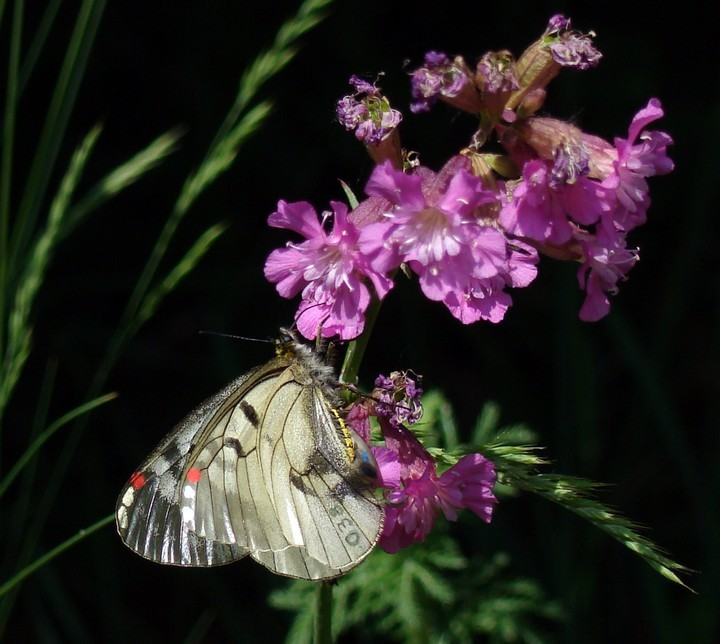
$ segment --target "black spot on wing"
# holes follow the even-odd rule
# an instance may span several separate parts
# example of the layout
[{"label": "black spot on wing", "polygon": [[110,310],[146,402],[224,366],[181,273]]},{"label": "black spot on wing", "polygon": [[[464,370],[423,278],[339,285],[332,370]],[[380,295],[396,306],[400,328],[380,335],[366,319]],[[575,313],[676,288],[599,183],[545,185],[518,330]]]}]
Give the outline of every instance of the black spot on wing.
[{"label": "black spot on wing", "polygon": [[243,457],[248,455],[245,453],[240,442],[237,438],[231,437],[224,439],[224,446],[231,448],[237,455],[239,457]]},{"label": "black spot on wing", "polygon": [[317,496],[315,490],[307,484],[306,476],[304,476],[292,470],[291,469],[289,477],[291,484],[302,493],[309,496]]},{"label": "black spot on wing", "polygon": [[257,412],[255,408],[249,403],[245,399],[239,403],[239,407],[245,416],[248,421],[256,430],[259,426],[259,417]]}]

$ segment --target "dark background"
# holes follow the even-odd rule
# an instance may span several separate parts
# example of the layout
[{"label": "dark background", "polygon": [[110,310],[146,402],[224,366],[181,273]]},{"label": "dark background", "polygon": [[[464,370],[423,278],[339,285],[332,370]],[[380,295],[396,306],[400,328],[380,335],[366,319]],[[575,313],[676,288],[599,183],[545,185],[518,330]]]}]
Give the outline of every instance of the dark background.
[{"label": "dark background", "polygon": [[[545,628],[552,640],[563,641],[717,641],[720,544],[718,537],[718,298],[716,233],[718,114],[716,30],[700,3],[687,2],[668,12],[649,2],[542,2],[489,3],[370,0],[335,3],[326,21],[304,38],[301,54],[262,93],[277,103],[270,120],[242,151],[234,167],[201,198],[174,240],[166,268],[211,224],[226,220],[231,226],[210,254],[167,301],[122,355],[105,389],[121,396],[94,414],[54,502],[38,555],[112,511],[121,484],[158,441],[186,412],[237,374],[269,358],[268,347],[198,335],[202,329],[266,338],[291,320],[296,301],[282,301],[261,274],[265,256],[287,238],[264,224],[278,199],[311,201],[319,210],[342,195],[337,179],[345,179],[359,194],[372,167],[361,146],[334,121],[334,102],[346,92],[348,75],[387,72],[380,85],[406,117],[401,130],[405,146],[421,152],[424,163],[435,168],[468,141],[473,120],[444,107],[414,118],[408,112],[409,86],[403,60],[417,64],[430,48],[475,59],[489,49],[507,48],[518,54],[542,32],[549,16],[559,11],[571,16],[577,29],[595,31],[604,58],[598,68],[584,73],[565,72],[552,83],[544,113],[576,121],[583,129],[604,137],[625,136],[631,117],[654,95],[662,100],[667,117],[652,126],[672,134],[675,173],[652,181],[649,223],[631,235],[643,257],[613,302],[610,317],[594,325],[579,322],[575,266],[544,261],[535,284],[513,294],[514,304],[503,323],[463,327],[441,306],[421,298],[416,284],[401,283],[384,304],[361,374],[366,385],[377,372],[409,367],[425,375],[426,388],[441,388],[453,403],[461,430],[468,433],[484,400],[499,401],[505,422],[527,422],[537,430],[556,471],[612,483],[602,498],[650,529],[648,534],[675,558],[700,573],[687,579],[697,596],[664,580],[633,554],[585,523],[540,499],[523,497],[501,504],[491,527],[478,530],[478,550],[510,552],[513,572],[537,578],[549,596],[562,601],[568,620]],[[27,442],[28,422],[48,360],[57,363],[57,381],[50,407],[51,420],[80,403],[131,290],[188,171],[198,164],[234,97],[241,72],[295,10],[295,3],[156,2],[113,2],[107,7],[61,157],[65,162],[91,125],[103,120],[104,130],[84,185],[89,185],[165,130],[180,124],[188,130],[177,154],[96,214],[60,247],[36,308],[34,353],[10,407],[3,454],[5,472]],[[6,634],[54,641],[180,640],[205,618],[213,621],[206,641],[276,641],[286,630],[285,616],[266,608],[266,593],[283,581],[248,560],[218,571],[175,570],[150,564],[129,552],[110,526],[80,544],[24,583]],[[21,105],[21,139],[32,150],[76,9],[63,6],[52,45]],[[38,460],[37,497],[63,438],[58,435]],[[0,539],[11,545],[23,540],[22,527],[3,524]]]}]

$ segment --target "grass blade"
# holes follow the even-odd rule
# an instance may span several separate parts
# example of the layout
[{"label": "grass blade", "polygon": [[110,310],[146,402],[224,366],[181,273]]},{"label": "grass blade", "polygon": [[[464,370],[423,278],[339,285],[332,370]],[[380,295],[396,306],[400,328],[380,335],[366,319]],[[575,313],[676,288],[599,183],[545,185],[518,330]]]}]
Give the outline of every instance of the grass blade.
[{"label": "grass blade", "polygon": [[105,0],[85,0],[80,9],[48,110],[47,115],[29,173],[18,211],[18,224],[13,233],[10,245],[10,266],[21,266],[25,263],[20,260],[25,254],[38,219],[41,206],[47,191],[48,185],[74,104],[105,4]]},{"label": "grass blade", "polygon": [[175,206],[174,212],[180,217],[184,215],[204,190],[217,178],[228,169],[234,161],[242,144],[260,127],[271,111],[272,107],[270,102],[265,101],[250,110],[240,122],[234,126],[224,138],[205,159],[197,171],[187,178]]},{"label": "grass blade", "polygon": [[27,449],[21,456],[0,483],[0,496],[1,498],[6,490],[23,469],[31,460],[42,446],[62,427],[83,414],[87,413],[93,409],[104,404],[117,397],[118,393],[111,393],[99,397],[75,408],[58,419],[50,425],[41,433],[35,438]]},{"label": "grass blade", "polygon": [[0,159],[0,355],[2,355],[5,341],[5,323],[7,302],[6,297],[10,265],[8,261],[9,227],[9,218],[11,198],[12,167],[18,94],[18,75],[22,30],[24,2],[17,2],[14,10],[8,65],[5,113],[3,121],[2,152]]},{"label": "grass blade", "polygon": [[182,133],[178,128],[167,132],[158,137],[145,148],[136,154],[126,162],[113,170],[100,181],[76,204],[69,210],[61,235],[65,238],[90,212],[98,208],[115,195],[136,181],[159,164],[166,157],[175,151]]},{"label": "grass blade", "polygon": [[245,110],[264,83],[282,70],[292,59],[297,52],[293,45],[298,38],[321,22],[324,17],[323,9],[331,4],[333,0],[308,0],[301,5],[295,17],[283,24],[278,32],[271,48],[260,54],[247,70],[243,73],[234,104],[226,117],[210,147],[210,151],[215,149],[233,128],[241,114]]},{"label": "grass blade", "polygon": [[0,586],[0,598],[7,593],[40,568],[67,550],[78,542],[83,540],[92,534],[114,521],[114,513],[102,519],[85,529],[80,530],[77,534],[65,541],[46,553],[24,568]]},{"label": "grass blade", "polygon": [[51,0],[46,7],[35,35],[33,39],[19,73],[19,95],[22,95],[24,89],[34,69],[54,22],[61,4],[61,0]]},{"label": "grass blade", "polygon": [[102,385],[119,352],[140,327],[138,315],[159,266],[179,225],[199,195],[217,178],[230,167],[243,143],[260,125],[270,111],[270,104],[266,101],[261,103],[241,117],[243,112],[265,82],[285,67],[297,52],[293,45],[299,37],[317,24],[323,18],[321,10],[333,0],[307,0],[300,7],[296,16],[287,21],[280,29],[272,47],[257,58],[243,75],[236,98],[198,170],[189,176],[185,182],[171,214],[156,243],[124,311],[118,330],[110,343],[102,363],[97,371],[91,395],[97,392]]},{"label": "grass blade", "polygon": [[91,130],[75,153],[52,204],[45,229],[36,242],[18,287],[13,307],[9,314],[8,339],[1,367],[0,390],[0,426],[4,411],[24,365],[29,355],[32,333],[29,321],[31,311],[55,247],[59,239],[59,233],[71,199],[86,163],[100,133],[100,129],[96,127]]},{"label": "grass blade", "polygon": [[205,231],[180,261],[158,286],[149,292],[142,305],[137,317],[138,327],[152,317],[163,300],[179,283],[185,277],[193,270],[227,228],[227,224],[218,224]]},{"label": "grass blade", "polygon": [[482,448],[482,453],[495,463],[498,474],[498,482],[536,494],[567,509],[588,521],[640,556],[654,569],[667,579],[683,586],[689,588],[679,577],[677,573],[690,572],[688,568],[675,562],[663,554],[658,546],[638,532],[638,526],[595,499],[592,494],[601,484],[575,477],[552,474],[540,474],[535,471],[536,466],[545,464],[544,460],[532,455],[537,448],[525,446],[511,446],[499,444],[491,444]]}]

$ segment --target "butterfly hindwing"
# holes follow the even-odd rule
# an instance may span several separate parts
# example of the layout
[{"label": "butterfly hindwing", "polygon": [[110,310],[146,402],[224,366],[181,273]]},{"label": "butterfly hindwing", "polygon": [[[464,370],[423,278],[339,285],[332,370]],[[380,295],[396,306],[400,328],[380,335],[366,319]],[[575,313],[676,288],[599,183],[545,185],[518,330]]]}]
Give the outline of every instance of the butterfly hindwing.
[{"label": "butterfly hindwing", "polygon": [[[355,465],[348,457],[348,444],[351,430],[341,427],[340,431],[327,432],[324,428],[335,427],[339,422],[320,387],[303,384],[294,379],[289,379],[280,386],[268,408],[259,450],[264,481],[270,483],[268,492],[283,534],[289,545],[297,549],[300,556],[308,565],[327,569],[323,576],[335,576],[353,567],[369,552],[376,541],[382,518],[382,510],[375,500],[367,479],[356,478]],[[273,417],[289,406],[292,410],[284,424],[272,421]],[[298,572],[278,570],[296,577]]]},{"label": "butterfly hindwing", "polygon": [[210,566],[224,564],[241,558],[249,552],[235,541],[209,540],[194,532],[194,521],[195,501],[188,510],[188,465],[198,456],[213,436],[207,436],[218,413],[229,406],[228,402],[243,392],[246,384],[255,373],[251,372],[237,379],[190,414],[163,440],[133,475],[119,497],[116,509],[118,531],[127,545],[144,557],[160,563],[193,566]]},{"label": "butterfly hindwing", "polygon": [[273,571],[288,576],[310,579],[333,578],[354,567],[373,549],[382,526],[383,510],[373,495],[374,462],[366,444],[341,421],[334,407],[333,392],[327,382],[326,369],[305,346],[287,342],[274,360],[241,377],[199,407],[174,429],[135,473],[122,492],[117,505],[117,527],[125,543],[144,557],[161,563],[191,566],[214,566],[238,560],[248,554]]}]

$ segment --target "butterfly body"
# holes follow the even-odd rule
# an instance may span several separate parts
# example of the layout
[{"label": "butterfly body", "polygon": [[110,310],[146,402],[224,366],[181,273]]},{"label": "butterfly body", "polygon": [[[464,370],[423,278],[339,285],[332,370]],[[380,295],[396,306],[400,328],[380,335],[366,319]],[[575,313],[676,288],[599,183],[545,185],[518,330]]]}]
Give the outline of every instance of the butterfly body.
[{"label": "butterfly body", "polygon": [[213,566],[234,562],[248,554],[276,573],[306,579],[329,579],[347,572],[368,555],[379,538],[384,512],[374,493],[377,467],[367,444],[343,422],[337,410],[338,399],[331,369],[309,348],[290,337],[278,344],[277,356],[267,364],[244,374],[192,412],[165,438],[131,478],[120,495],[116,510],[118,531],[127,545],[141,555],[156,562],[185,566]]}]

